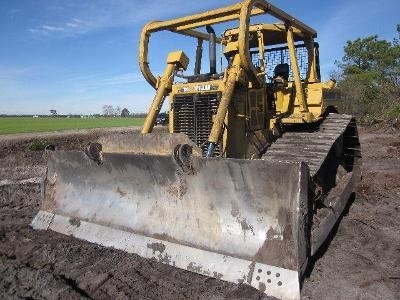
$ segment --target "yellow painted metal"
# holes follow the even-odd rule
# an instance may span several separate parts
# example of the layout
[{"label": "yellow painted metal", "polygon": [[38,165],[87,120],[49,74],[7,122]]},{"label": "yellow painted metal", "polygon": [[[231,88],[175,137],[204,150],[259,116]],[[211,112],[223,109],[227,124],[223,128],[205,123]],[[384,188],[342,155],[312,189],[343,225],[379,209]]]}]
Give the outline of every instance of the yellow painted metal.
[{"label": "yellow painted metal", "polygon": [[292,97],[292,93],[293,87],[291,84],[290,87],[282,87],[276,90],[274,95],[275,95],[276,110],[279,117],[284,117],[293,112],[294,108],[294,103]]},{"label": "yellow painted metal", "polygon": [[[311,83],[307,84],[305,89],[307,96],[307,104],[308,112],[302,112],[302,110],[298,98],[293,99],[292,95],[296,85],[291,82],[286,86],[281,88],[275,91],[276,107],[277,113],[277,117],[282,118],[282,123],[309,123],[318,121],[323,111],[323,83]],[[273,122],[269,122],[272,124]]]},{"label": "yellow painted metal", "polygon": [[[220,138],[218,142],[222,148],[221,152],[224,157],[239,158],[251,158],[258,157],[260,150],[267,142],[269,134],[265,128],[266,108],[263,106],[265,102],[265,88],[257,89],[248,89],[243,81],[236,82],[232,97],[224,120]],[[226,91],[226,87],[229,72],[227,70],[225,77],[220,79],[201,82],[181,83],[177,83],[172,86],[172,90],[168,97],[170,102],[169,109],[169,132],[173,134],[175,128],[174,125],[179,120],[174,120],[175,112],[174,100],[176,96],[181,96],[185,95],[190,96],[196,93],[202,95],[211,94],[215,95],[218,94],[223,95]],[[252,120],[250,116],[251,110],[255,111],[258,117]],[[203,87],[208,85],[211,89],[207,91],[199,91],[199,87]],[[251,133],[246,134],[246,130],[252,129]],[[213,115],[213,123],[216,119],[216,115]],[[255,99],[257,101],[250,103]],[[241,80],[244,79],[240,76]]]},{"label": "yellow painted metal", "polygon": [[250,49],[249,44],[250,25],[249,21],[251,13],[251,10],[254,4],[267,3],[264,1],[254,1],[248,0],[243,2],[240,13],[239,22],[238,42],[241,65],[244,71],[248,77],[251,85],[254,88],[259,88],[264,85],[262,76],[258,76],[258,72],[254,66],[252,62],[251,57],[249,50]]},{"label": "yellow painted metal", "polygon": [[[265,23],[260,24],[250,24],[249,29],[249,33],[256,33],[260,31],[263,33],[264,39],[264,45],[286,44],[287,39],[286,32],[286,28],[285,24],[281,23],[271,23],[273,24]],[[304,40],[306,35],[300,30],[292,27],[293,31],[293,35],[295,42]],[[233,28],[231,29],[227,29],[224,34],[225,37],[233,36],[237,36],[240,28]],[[258,39],[258,34],[251,34],[249,42],[251,46],[255,47],[257,46],[255,42],[257,37]]]},{"label": "yellow painted metal", "polygon": [[302,112],[308,112],[307,104],[306,101],[301,81],[299,69],[297,61],[296,51],[295,48],[293,36],[293,29],[290,27],[288,27],[287,32],[287,41],[288,45],[289,53],[294,79],[296,91],[296,98],[298,99],[301,111]]},{"label": "yellow painted metal", "polygon": [[179,18],[167,21],[159,22],[155,22],[148,28],[149,32],[154,32],[164,30],[178,31],[197,28],[209,25],[221,23],[238,19],[240,14],[245,6],[248,11],[248,17],[263,14],[269,14],[297,28],[303,32],[316,36],[316,31],[302,22],[290,15],[268,2],[263,0],[247,0],[240,3],[217,9]]},{"label": "yellow painted metal", "polygon": [[225,86],[225,90],[222,96],[217,112],[215,116],[214,121],[208,141],[213,143],[217,143],[221,137],[223,124],[228,108],[230,102],[235,88],[236,83],[239,79],[241,75],[242,71],[240,57],[237,53],[233,59],[232,66],[229,68],[228,75]]},{"label": "yellow painted metal", "polygon": [[308,65],[308,70],[306,78],[307,82],[310,83],[319,82],[320,80],[317,73],[316,66],[316,54],[315,52],[316,50],[314,46],[314,39],[313,41],[312,37],[309,37],[304,40],[304,41],[307,48],[308,59],[309,67]]},{"label": "yellow painted metal", "polygon": [[167,60],[167,64],[175,64],[179,69],[183,69],[186,70],[189,63],[189,59],[183,51],[177,51],[173,52],[170,52],[168,55]]},{"label": "yellow painted metal", "polygon": [[257,76],[258,72],[252,65],[248,45],[249,21],[251,16],[263,14],[269,14],[281,20],[286,24],[289,24],[301,32],[316,38],[316,31],[290,15],[271,4],[263,0],[246,0],[246,1],[218,9],[176,19],[167,21],[154,21],[147,24],[142,29],[139,46],[139,64],[144,77],[155,89],[156,85],[156,78],[151,71],[148,62],[148,46],[151,33],[166,30],[206,40],[208,40],[208,35],[192,29],[208,25],[216,24],[239,19],[239,51],[242,67],[248,75],[252,85],[257,88],[263,85]]},{"label": "yellow painted metal", "polygon": [[[151,34],[160,31],[165,30],[192,37],[202,41],[209,41],[209,35],[201,31],[201,27],[225,22],[236,19],[240,21],[237,28],[226,29],[222,38],[217,38],[217,42],[225,45],[224,54],[230,62],[229,67],[224,72],[223,77],[214,76],[201,82],[175,83],[169,82],[166,89],[162,92],[158,90],[151,109],[152,113],[143,131],[147,131],[152,125],[151,120],[155,120],[158,106],[169,92],[170,103],[170,120],[169,131],[174,133],[174,113],[173,109],[174,97],[181,94],[210,93],[196,89],[201,85],[205,86],[212,85],[214,93],[221,93],[221,98],[216,113],[212,118],[213,122],[208,142],[215,143],[222,142],[223,153],[232,157],[243,157],[244,153],[251,153],[246,150],[251,143],[248,131],[257,123],[257,130],[253,130],[250,135],[258,135],[261,131],[265,135],[276,123],[309,123],[318,121],[327,105],[323,100],[323,95],[330,95],[328,84],[322,84],[318,76],[316,48],[314,44],[314,39],[317,35],[314,30],[296,19],[263,0],[247,0],[240,3],[218,9],[167,21],[157,21],[146,24],[142,31],[139,49],[139,62],[142,73],[146,79],[155,89],[161,81],[156,78],[151,71],[147,60],[148,56],[148,46]],[[287,44],[294,81],[285,82],[281,85],[273,87],[274,100],[276,107],[276,112],[269,112],[262,107],[267,106],[267,97],[265,90],[273,88],[266,83],[264,70],[266,66],[264,47]],[[296,55],[295,42],[305,42],[308,55],[308,69],[304,84],[301,80],[299,67]],[[269,14],[280,19],[284,23],[262,24],[250,24],[250,16],[265,14]],[[257,49],[260,59],[260,65],[255,68],[249,49]],[[260,107],[256,113],[257,108],[249,102],[254,101],[255,90],[257,95],[261,93],[263,101],[257,103]],[[236,142],[241,139],[246,140],[241,147],[232,147],[229,143]],[[246,107],[244,111],[240,113],[238,108],[239,102]],[[238,138],[234,138],[227,130],[234,130]],[[236,100],[238,96],[247,98],[243,103]],[[253,114],[258,120],[253,120],[249,113],[250,106]],[[237,103],[231,109],[229,104],[233,101]],[[184,62],[180,62],[175,68],[181,68]],[[264,116],[261,123],[260,118],[261,109]],[[336,103],[335,96],[329,103]],[[180,60],[173,58],[170,62]],[[166,79],[164,74],[161,78]]]},{"label": "yellow painted metal", "polygon": [[237,41],[235,41],[227,43],[226,48],[225,46],[224,53],[226,54],[233,53],[237,52],[239,48],[238,43]]},{"label": "yellow painted metal", "polygon": [[265,59],[264,42],[264,36],[261,30],[259,30],[257,31],[258,45],[259,49],[260,65],[260,71],[264,72],[265,70]]},{"label": "yellow painted metal", "polygon": [[206,94],[211,92],[209,91],[199,91],[199,87],[204,86],[208,86],[212,87],[212,93],[219,93],[221,94],[225,92],[226,77],[221,79],[213,80],[200,82],[184,83],[176,83],[172,85],[172,89],[168,96],[169,100],[169,132],[172,133],[174,132],[174,107],[173,103],[176,95],[181,95],[197,93],[202,94]]},{"label": "yellow painted metal", "polygon": [[142,73],[147,82],[154,88],[156,88],[157,79],[156,78],[151,71],[149,66],[148,57],[148,47],[149,43],[150,35],[149,29],[148,29],[153,22],[149,22],[142,28],[139,44],[139,65]]},{"label": "yellow painted metal", "polygon": [[290,117],[284,118],[281,119],[281,123],[284,124],[298,124],[311,123],[319,120],[323,117],[320,116],[316,118],[312,113],[308,112],[304,113],[298,114],[292,114]]},{"label": "yellow painted metal", "polygon": [[[179,31],[193,28],[202,27],[208,25],[216,24],[231,21],[237,18],[236,14],[232,14],[230,15],[217,17],[212,19],[201,21],[191,23],[186,25],[178,26],[177,26],[176,30]],[[259,15],[264,13],[264,11],[256,8],[251,10],[251,14],[252,16]]]},{"label": "yellow painted metal", "polygon": [[326,110],[329,107],[334,108],[336,111],[341,112],[343,111],[343,102],[341,99],[340,90],[336,87],[336,83],[332,80],[327,81],[329,82],[325,82],[321,83],[321,88],[322,108],[321,106],[322,111]]},{"label": "yellow painted metal", "polygon": [[[178,28],[185,29],[191,29],[226,21],[235,19],[234,15],[237,15],[240,10],[242,5],[240,2],[236,4],[221,8],[196,14],[175,19],[161,22],[156,22],[150,27],[147,29],[151,32],[154,32],[164,30],[170,30],[179,31]],[[212,20],[216,20],[216,23],[209,22]],[[229,15],[232,19],[226,19]]]},{"label": "yellow painted metal", "polygon": [[189,62],[189,60],[183,51],[178,51],[169,53],[167,60],[167,66],[163,74],[159,80],[157,87],[156,93],[148,113],[145,120],[142,130],[143,134],[152,132],[156,119],[163,103],[164,98],[171,89],[173,80],[173,73],[176,69],[181,68],[186,69]]},{"label": "yellow painted metal", "polygon": [[153,99],[151,106],[147,115],[141,132],[144,134],[152,132],[157,116],[160,110],[162,105],[168,89],[171,85],[171,77],[175,68],[175,64],[168,64],[165,70],[163,75],[160,79],[160,81],[156,90],[156,93]]},{"label": "yellow painted metal", "polygon": [[331,80],[327,81],[329,82],[323,83],[322,87],[328,89],[332,89],[334,88],[336,84],[335,81]]},{"label": "yellow painted metal", "polygon": [[[203,40],[209,40],[209,34],[201,32],[196,30],[187,29],[185,30],[180,30],[179,32],[172,30],[169,31],[180,33],[179,34],[195,38]],[[222,41],[221,38],[217,37],[216,38],[216,42],[220,43]]]}]

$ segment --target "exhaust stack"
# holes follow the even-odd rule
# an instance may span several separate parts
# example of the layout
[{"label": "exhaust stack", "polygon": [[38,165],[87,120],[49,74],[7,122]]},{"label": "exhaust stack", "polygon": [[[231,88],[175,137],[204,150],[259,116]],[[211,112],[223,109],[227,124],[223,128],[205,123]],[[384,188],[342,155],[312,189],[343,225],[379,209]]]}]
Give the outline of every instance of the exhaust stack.
[{"label": "exhaust stack", "polygon": [[211,26],[207,25],[206,27],[206,31],[208,32],[210,37],[209,40],[209,50],[210,68],[210,74],[216,74],[216,35],[214,30]]},{"label": "exhaust stack", "polygon": [[197,43],[196,54],[195,66],[194,71],[194,75],[199,75],[201,71],[201,65],[202,55],[203,47],[202,49],[203,40],[199,38]]}]

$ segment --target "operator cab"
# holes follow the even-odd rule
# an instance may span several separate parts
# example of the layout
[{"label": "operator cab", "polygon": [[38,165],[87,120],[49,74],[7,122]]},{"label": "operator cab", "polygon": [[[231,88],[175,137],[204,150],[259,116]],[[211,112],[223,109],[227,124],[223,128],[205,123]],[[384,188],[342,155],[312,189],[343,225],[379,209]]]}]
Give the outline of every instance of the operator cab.
[{"label": "operator cab", "polygon": [[[258,24],[250,25],[249,32],[249,49],[253,65],[259,76],[264,76],[263,80],[265,83],[267,108],[270,113],[280,112],[281,108],[277,103],[278,91],[285,93],[285,89],[294,84],[294,77],[288,42],[288,35],[286,26],[280,22],[273,24]],[[293,28],[293,40],[301,82],[320,82],[318,44],[313,42],[312,37],[306,35],[298,29]],[[230,56],[238,50],[238,44],[239,28],[227,29],[223,36],[223,44],[225,44],[225,55],[229,61]],[[316,72],[312,71],[314,65]]]},{"label": "operator cab", "polygon": [[[293,73],[287,43],[287,30],[284,24],[280,23],[272,24],[258,24],[250,25],[249,34],[249,49],[254,67],[259,71],[260,75],[265,75],[265,79],[267,83],[272,83],[278,81],[287,83],[293,81]],[[295,43],[296,52],[301,78],[304,81],[308,79],[310,71],[309,68],[309,59],[314,58],[318,75],[313,80],[320,81],[319,67],[318,44],[314,43],[308,50],[306,42],[309,37],[305,36],[300,30],[293,28],[293,39]],[[225,54],[228,58],[230,52],[237,50],[238,36],[239,32],[239,28],[233,28],[225,31],[222,43],[226,45]]]}]

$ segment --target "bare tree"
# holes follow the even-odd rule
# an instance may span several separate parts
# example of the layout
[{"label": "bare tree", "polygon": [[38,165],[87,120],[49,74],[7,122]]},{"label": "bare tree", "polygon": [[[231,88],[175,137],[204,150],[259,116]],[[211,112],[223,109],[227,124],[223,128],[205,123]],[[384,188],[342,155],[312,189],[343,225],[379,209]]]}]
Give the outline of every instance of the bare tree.
[{"label": "bare tree", "polygon": [[113,116],[114,114],[114,109],[112,105],[104,105],[102,109],[102,112],[103,116]]},{"label": "bare tree", "polygon": [[121,116],[121,108],[122,107],[118,106],[114,108],[114,116]]},{"label": "bare tree", "polygon": [[109,105],[104,105],[102,109],[102,112],[103,116],[112,116],[117,117],[122,116],[123,111],[126,109],[128,113],[127,115],[126,114],[126,110],[124,116],[130,116],[129,115],[129,109],[128,111],[125,107],[124,110],[119,106],[113,107],[115,106]]}]

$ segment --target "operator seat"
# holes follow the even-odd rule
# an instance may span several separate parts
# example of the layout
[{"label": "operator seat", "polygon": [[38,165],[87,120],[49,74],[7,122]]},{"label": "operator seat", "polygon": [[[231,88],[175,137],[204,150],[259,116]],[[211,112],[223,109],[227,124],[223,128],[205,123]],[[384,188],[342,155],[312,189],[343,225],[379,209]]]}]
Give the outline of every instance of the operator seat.
[{"label": "operator seat", "polygon": [[286,81],[288,81],[289,77],[289,65],[286,63],[281,63],[283,64],[278,64],[274,69],[274,75],[273,79],[275,79],[279,77],[285,80]]}]

